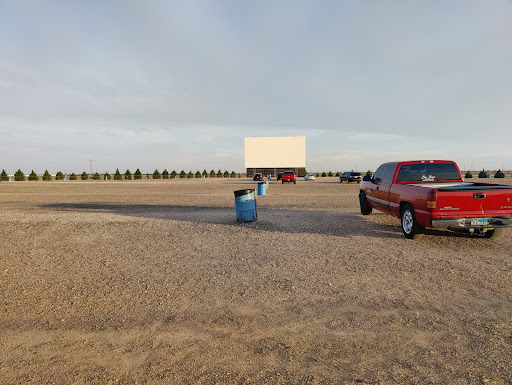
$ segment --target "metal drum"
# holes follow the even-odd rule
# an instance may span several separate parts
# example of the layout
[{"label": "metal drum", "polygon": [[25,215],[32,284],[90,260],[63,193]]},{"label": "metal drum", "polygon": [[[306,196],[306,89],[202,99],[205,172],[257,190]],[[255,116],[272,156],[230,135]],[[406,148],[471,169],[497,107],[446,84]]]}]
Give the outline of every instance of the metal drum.
[{"label": "metal drum", "polygon": [[254,189],[247,189],[241,190],[234,191],[235,198],[235,202],[236,218],[238,222],[251,222],[257,219],[256,201],[254,195]]},{"label": "metal drum", "polygon": [[264,182],[258,182],[257,196],[258,195],[266,195],[267,184]]}]

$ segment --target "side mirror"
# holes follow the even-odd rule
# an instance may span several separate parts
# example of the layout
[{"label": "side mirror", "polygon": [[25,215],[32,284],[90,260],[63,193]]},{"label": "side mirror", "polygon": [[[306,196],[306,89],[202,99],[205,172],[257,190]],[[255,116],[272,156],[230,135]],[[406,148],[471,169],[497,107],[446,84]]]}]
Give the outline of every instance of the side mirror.
[{"label": "side mirror", "polygon": [[366,175],[363,177],[363,181],[372,181],[372,180],[371,176]]}]

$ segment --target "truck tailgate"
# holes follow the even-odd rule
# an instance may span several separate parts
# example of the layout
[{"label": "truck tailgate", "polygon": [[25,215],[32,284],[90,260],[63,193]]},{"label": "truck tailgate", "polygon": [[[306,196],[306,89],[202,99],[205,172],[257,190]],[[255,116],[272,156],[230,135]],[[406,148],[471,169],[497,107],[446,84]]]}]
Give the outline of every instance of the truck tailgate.
[{"label": "truck tailgate", "polygon": [[437,208],[439,214],[444,217],[501,216],[505,215],[507,216],[512,215],[512,186],[488,186],[475,186],[464,188],[453,188],[447,187],[438,189]]}]

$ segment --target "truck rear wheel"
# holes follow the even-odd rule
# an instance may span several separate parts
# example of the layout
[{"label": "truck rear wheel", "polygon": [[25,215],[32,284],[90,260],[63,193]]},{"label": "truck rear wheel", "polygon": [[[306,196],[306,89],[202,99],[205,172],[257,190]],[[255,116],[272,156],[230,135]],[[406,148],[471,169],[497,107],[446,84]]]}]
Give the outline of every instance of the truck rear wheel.
[{"label": "truck rear wheel", "polygon": [[416,239],[422,236],[423,232],[424,232],[424,228],[418,224],[415,215],[412,205],[406,204],[403,208],[401,212],[401,224],[402,230],[406,238],[411,239]]},{"label": "truck rear wheel", "polygon": [[372,207],[369,206],[367,200],[365,193],[362,190],[359,195],[360,206],[361,214],[364,215],[368,215],[372,213]]}]

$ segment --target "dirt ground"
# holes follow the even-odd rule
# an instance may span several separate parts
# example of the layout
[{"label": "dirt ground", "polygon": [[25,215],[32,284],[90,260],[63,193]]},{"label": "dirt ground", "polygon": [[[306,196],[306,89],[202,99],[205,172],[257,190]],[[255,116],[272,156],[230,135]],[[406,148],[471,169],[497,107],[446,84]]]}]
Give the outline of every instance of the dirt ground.
[{"label": "dirt ground", "polygon": [[422,384],[512,384],[512,229],[507,229],[494,241],[441,231],[430,231],[420,240],[407,240],[400,231],[399,220],[377,212],[365,218],[359,213],[357,184],[339,184],[336,178],[319,178],[315,181],[284,185],[272,182],[266,196],[257,197],[258,221],[243,225],[236,222],[233,190],[256,187],[254,182],[246,179],[222,179],[135,181],[0,182],[0,384]]}]

